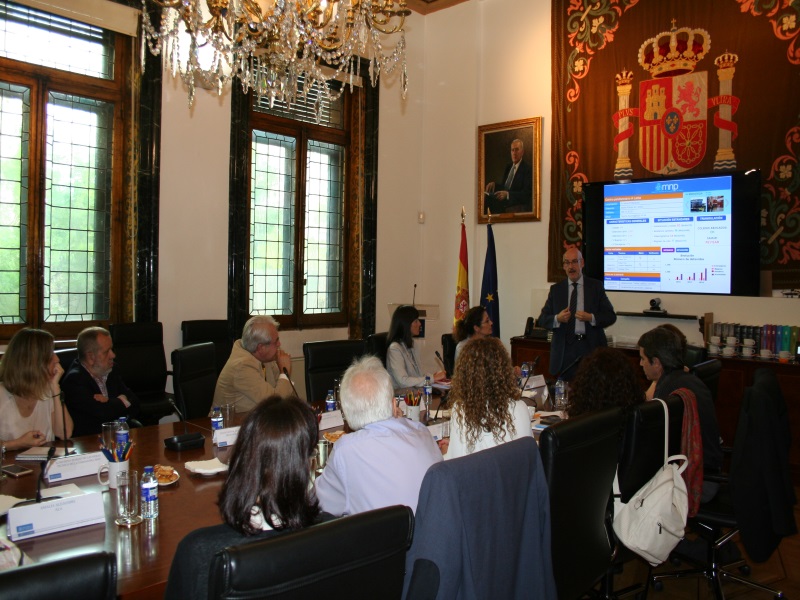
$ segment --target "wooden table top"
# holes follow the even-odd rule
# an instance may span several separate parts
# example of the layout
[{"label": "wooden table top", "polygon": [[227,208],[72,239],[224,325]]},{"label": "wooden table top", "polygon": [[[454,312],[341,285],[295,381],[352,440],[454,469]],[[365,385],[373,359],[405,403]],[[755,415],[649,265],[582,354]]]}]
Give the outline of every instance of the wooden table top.
[{"label": "wooden table top", "polygon": [[[102,487],[95,476],[72,479],[56,485],[74,483],[86,492],[102,490],[106,513],[106,525],[99,524],[20,541],[17,545],[35,562],[47,562],[96,551],[107,551],[116,553],[118,572],[118,595],[126,599],[163,597],[169,570],[177,545],[183,537],[194,529],[222,523],[216,501],[227,473],[207,477],[191,474],[183,466],[188,461],[206,460],[216,457],[227,463],[232,447],[219,449],[213,445],[209,418],[200,418],[187,423],[188,432],[201,431],[206,437],[203,448],[179,452],[165,449],[163,442],[165,438],[184,433],[184,423],[171,423],[131,430],[131,439],[135,444],[131,457],[131,468],[138,471],[140,479],[145,466],[159,463],[175,467],[181,477],[176,483],[159,489],[159,517],[130,528],[119,527],[114,522],[116,507],[115,491]],[[0,494],[24,498],[34,498],[39,470],[39,463],[25,463],[34,470],[34,474],[17,479],[8,477],[0,483]],[[74,446],[78,451],[87,452],[98,450],[98,435],[74,438]],[[6,534],[6,518],[2,517],[1,533]],[[14,453],[8,452],[5,463],[13,462]]]}]

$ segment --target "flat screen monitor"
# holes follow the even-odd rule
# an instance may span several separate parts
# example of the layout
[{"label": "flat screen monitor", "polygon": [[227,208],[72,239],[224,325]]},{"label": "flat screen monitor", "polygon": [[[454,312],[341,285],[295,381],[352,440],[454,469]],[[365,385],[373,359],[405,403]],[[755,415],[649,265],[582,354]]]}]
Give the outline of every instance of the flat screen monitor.
[{"label": "flat screen monitor", "polygon": [[584,185],[584,254],[586,275],[603,281],[607,291],[755,296],[759,295],[760,173],[756,169],[745,172],[649,179],[624,182],[597,182]]}]

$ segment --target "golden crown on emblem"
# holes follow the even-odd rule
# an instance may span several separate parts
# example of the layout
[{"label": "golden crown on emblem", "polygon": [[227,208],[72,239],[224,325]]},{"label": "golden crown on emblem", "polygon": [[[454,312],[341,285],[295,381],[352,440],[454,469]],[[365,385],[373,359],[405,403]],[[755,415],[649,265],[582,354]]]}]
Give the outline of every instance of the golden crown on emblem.
[{"label": "golden crown on emblem", "polygon": [[685,27],[676,28],[674,19],[671,30],[662,32],[644,42],[638,51],[638,63],[655,78],[673,76],[689,73],[693,71],[698,63],[710,50],[710,35],[705,29]]}]

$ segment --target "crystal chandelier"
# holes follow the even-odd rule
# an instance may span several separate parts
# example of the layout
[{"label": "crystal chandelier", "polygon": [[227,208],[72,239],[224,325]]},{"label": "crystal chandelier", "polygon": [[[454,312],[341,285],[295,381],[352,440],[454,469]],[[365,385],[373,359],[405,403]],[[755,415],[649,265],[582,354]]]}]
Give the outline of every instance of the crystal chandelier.
[{"label": "crystal chandelier", "polygon": [[[238,78],[245,93],[252,90],[261,98],[266,96],[271,106],[275,99],[289,104],[305,98],[315,98],[315,111],[319,115],[323,98],[334,99],[342,93],[344,86],[337,92],[329,91],[328,80],[346,81],[359,73],[359,57],[369,58],[369,77],[374,87],[381,73],[390,74],[397,65],[401,65],[401,90],[404,99],[407,91],[404,22],[409,13],[405,0],[244,0],[142,0],[142,17],[143,27],[141,61],[144,69],[146,47],[154,56],[163,55],[165,69],[181,76],[189,91],[189,106],[193,104],[196,85],[221,92],[234,78]],[[392,51],[384,50],[383,41],[395,35],[397,41]],[[154,26],[160,8],[160,27]]]}]

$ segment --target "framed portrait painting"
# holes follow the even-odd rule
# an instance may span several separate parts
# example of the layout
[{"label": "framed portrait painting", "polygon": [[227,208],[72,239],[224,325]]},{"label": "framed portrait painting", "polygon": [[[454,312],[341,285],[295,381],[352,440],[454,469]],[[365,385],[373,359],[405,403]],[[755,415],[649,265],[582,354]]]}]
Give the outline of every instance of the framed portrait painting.
[{"label": "framed portrait painting", "polygon": [[491,223],[537,221],[541,219],[541,116],[533,118],[479,126],[478,131],[478,159],[479,181],[477,214],[479,224]]}]

